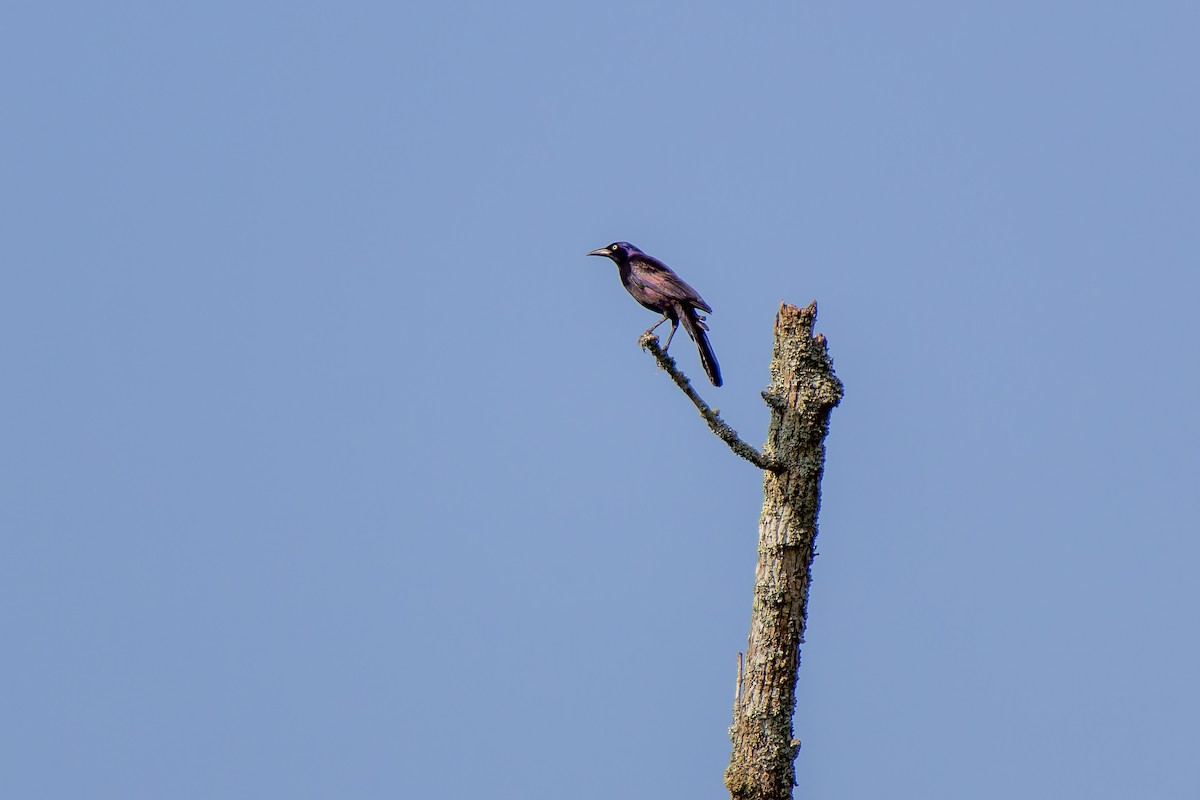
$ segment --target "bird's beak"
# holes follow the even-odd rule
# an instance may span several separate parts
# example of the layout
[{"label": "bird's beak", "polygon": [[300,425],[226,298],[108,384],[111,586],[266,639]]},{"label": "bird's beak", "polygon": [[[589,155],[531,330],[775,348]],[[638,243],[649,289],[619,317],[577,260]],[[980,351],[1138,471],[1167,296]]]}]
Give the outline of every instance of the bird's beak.
[{"label": "bird's beak", "polygon": [[609,254],[608,248],[600,248],[590,252],[585,255],[590,256],[603,256],[607,257]]}]

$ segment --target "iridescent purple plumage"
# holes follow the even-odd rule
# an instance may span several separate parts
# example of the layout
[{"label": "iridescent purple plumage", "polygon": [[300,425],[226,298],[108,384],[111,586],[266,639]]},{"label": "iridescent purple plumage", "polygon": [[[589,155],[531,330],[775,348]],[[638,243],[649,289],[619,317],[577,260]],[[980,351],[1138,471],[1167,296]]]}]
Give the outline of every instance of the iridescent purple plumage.
[{"label": "iridescent purple plumage", "polygon": [[604,248],[592,251],[588,255],[608,257],[617,265],[622,283],[633,298],[646,308],[664,315],[647,333],[669,319],[673,326],[663,351],[668,348],[681,322],[697,346],[702,364],[712,384],[718,387],[722,385],[720,369],[706,334],[705,317],[698,314],[698,309],[710,313],[712,309],[695,290],[663,263],[628,242],[615,242]]}]

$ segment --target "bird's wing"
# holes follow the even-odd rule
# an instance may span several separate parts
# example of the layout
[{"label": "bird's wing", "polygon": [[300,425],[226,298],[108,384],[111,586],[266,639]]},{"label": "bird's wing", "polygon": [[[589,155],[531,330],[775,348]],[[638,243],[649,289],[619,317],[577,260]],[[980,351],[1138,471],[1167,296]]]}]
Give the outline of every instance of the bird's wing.
[{"label": "bird's wing", "polygon": [[682,302],[710,313],[712,309],[703,299],[696,290],[684,281],[672,270],[656,258],[643,254],[639,254],[630,259],[633,277],[644,286],[663,297]]}]

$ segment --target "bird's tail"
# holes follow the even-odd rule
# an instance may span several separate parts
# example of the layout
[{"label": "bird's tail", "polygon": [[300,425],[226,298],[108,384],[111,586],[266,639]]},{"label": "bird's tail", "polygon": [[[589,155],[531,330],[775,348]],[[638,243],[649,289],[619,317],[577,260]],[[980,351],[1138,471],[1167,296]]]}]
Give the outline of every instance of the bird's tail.
[{"label": "bird's tail", "polygon": [[712,384],[716,387],[722,386],[722,379],[718,363],[707,336],[705,332],[708,328],[704,321],[705,318],[698,315],[694,307],[688,306],[681,309],[680,318],[689,335],[697,345],[700,358],[706,373]]}]

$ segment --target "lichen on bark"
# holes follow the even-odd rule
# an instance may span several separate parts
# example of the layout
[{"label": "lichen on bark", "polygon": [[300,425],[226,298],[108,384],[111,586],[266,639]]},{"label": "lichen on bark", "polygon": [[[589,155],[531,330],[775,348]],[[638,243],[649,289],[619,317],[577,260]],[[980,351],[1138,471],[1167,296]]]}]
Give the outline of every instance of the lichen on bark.
[{"label": "lichen on bark", "polygon": [[724,778],[733,800],[785,800],[792,797],[799,741],[793,738],[793,720],[800,653],[799,648],[803,642],[825,454],[824,445],[830,413],[843,396],[843,387],[834,372],[823,335],[812,333],[817,309],[814,303],[803,309],[783,303],[776,319],[770,386],[763,394],[772,412],[764,456],[782,469],[764,472],[764,503],[760,519],[758,553],[750,633],[730,730],[734,750]]},{"label": "lichen on bark", "polygon": [[817,310],[815,302],[804,308],[782,304],[776,318],[770,385],[761,395],[772,411],[767,441],[761,453],[745,441],[700,397],[651,331],[639,340],[694,404],[715,435],[727,443],[732,451],[764,471],[764,502],[760,519],[756,575],[748,646],[743,660],[740,653],[731,734],[733,750],[724,780],[734,800],[790,800],[795,782],[795,759],[801,743],[792,736],[796,684],[807,615],[807,603],[812,566],[830,412],[842,399],[843,387],[834,372],[824,335],[812,333]]}]

